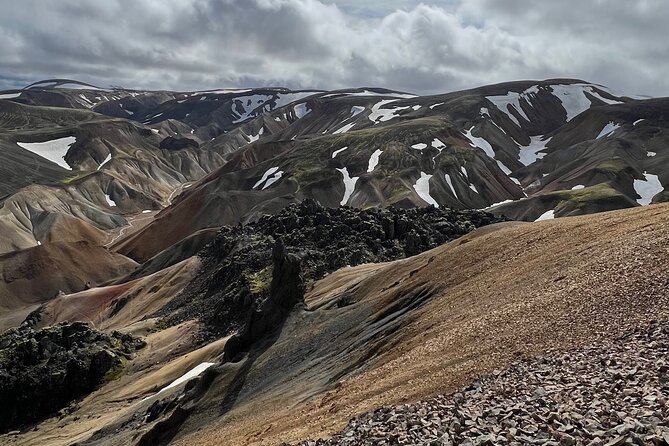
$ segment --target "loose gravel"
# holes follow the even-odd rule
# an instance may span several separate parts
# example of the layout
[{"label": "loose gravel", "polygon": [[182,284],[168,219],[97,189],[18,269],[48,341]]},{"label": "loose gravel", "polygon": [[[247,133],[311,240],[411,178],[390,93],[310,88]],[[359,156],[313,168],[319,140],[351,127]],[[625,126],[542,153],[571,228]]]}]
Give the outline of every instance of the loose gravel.
[{"label": "loose gravel", "polygon": [[555,353],[516,363],[506,370],[494,373],[455,393],[412,404],[382,407],[351,420],[344,430],[329,439],[303,441],[299,446],[344,445],[539,445],[572,446],[669,445],[669,331],[669,322],[654,322],[648,327],[633,331],[616,340],[567,353]]}]

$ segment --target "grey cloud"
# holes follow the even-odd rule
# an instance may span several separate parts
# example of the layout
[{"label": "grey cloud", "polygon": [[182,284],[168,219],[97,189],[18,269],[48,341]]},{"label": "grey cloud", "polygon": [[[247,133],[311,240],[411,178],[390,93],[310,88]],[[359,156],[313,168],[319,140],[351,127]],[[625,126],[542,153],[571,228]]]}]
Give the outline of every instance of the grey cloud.
[{"label": "grey cloud", "polygon": [[48,77],[70,77],[104,86],[112,84],[136,88],[163,88],[179,90],[239,86],[282,85],[294,88],[338,88],[358,86],[378,86],[427,94],[510,80],[561,77],[583,78],[624,92],[669,95],[669,81],[664,74],[669,68],[669,51],[665,43],[664,21],[669,14],[669,2],[658,0],[623,2],[611,0],[544,2],[513,0],[370,1],[334,0],[25,0],[4,5],[0,23],[0,88],[12,88]]}]

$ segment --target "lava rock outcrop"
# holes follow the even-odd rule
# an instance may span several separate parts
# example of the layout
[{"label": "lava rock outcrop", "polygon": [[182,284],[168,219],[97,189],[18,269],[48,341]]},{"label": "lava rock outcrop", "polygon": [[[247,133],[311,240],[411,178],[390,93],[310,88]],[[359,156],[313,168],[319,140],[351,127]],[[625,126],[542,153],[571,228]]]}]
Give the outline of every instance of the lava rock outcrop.
[{"label": "lava rock outcrop", "polygon": [[348,265],[395,260],[420,253],[464,235],[478,227],[504,220],[483,211],[427,207],[410,209],[389,208],[364,210],[348,207],[326,208],[309,199],[299,204],[292,205],[275,215],[267,215],[252,223],[222,228],[215,240],[199,253],[203,262],[203,270],[186,290],[159,313],[172,323],[195,318],[205,321],[216,335],[229,334],[240,330],[251,307],[267,299],[270,295],[273,273],[272,250],[277,239],[281,238],[286,255],[292,255],[299,259],[302,274],[306,282],[319,279],[331,272]]},{"label": "lava rock outcrop", "polygon": [[0,433],[25,426],[56,413],[78,398],[89,393],[106,380],[111,380],[122,371],[125,363],[136,349],[143,347],[143,342],[129,335],[116,332],[108,334],[96,330],[81,322],[69,324],[65,323],[35,331],[26,325],[6,332],[0,336],[0,401],[12,404],[0,404]]}]

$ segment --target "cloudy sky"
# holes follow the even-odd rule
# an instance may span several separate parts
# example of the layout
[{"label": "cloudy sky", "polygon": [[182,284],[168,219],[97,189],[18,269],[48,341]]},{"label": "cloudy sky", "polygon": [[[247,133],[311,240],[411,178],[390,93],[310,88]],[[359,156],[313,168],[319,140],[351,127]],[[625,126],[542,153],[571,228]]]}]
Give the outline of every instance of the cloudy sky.
[{"label": "cloudy sky", "polygon": [[442,92],[509,80],[573,77],[607,85],[616,91],[657,96],[669,96],[669,47],[666,43],[666,20],[669,15],[669,3],[665,0],[572,0],[550,1],[528,0],[441,0],[437,1],[389,0],[2,0],[0,31],[0,89],[22,87],[36,80],[56,77],[75,78],[101,86],[120,85],[125,87],[181,90],[272,85],[330,89],[359,86],[378,86],[424,94]]}]

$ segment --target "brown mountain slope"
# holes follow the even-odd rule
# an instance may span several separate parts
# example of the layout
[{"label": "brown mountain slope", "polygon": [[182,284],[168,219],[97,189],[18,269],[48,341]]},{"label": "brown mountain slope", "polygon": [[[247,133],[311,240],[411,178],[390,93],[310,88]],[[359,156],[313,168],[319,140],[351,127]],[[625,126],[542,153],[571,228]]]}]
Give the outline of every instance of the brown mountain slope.
[{"label": "brown mountain slope", "polygon": [[41,303],[53,298],[60,292],[69,293],[84,290],[88,282],[92,286],[131,272],[136,268],[136,263],[128,258],[87,242],[68,243],[64,242],[54,242],[16,252],[0,255],[0,332],[18,323]]},{"label": "brown mountain slope", "polygon": [[[252,361],[220,366],[221,374],[194,407],[175,444],[204,445],[226,438],[226,444],[272,444],[301,438],[327,435],[355,414],[379,405],[415,399],[450,390],[481,374],[505,366],[518,357],[537,354],[550,349],[565,349],[601,338],[609,338],[649,320],[669,315],[667,279],[669,270],[669,205],[656,206],[531,224],[505,224],[484,229],[416,257],[383,265],[368,265],[341,270],[318,282],[308,295],[307,304],[311,310],[291,316],[276,342]],[[248,366],[241,389],[226,388],[224,384],[232,371]],[[337,303],[344,293],[354,304],[338,308]]]},{"label": "brown mountain slope", "polygon": [[142,278],[115,285],[93,288],[75,293],[59,296],[41,307],[41,319],[37,325],[41,327],[74,320],[88,322],[101,329],[109,330],[118,329],[126,329],[136,323],[141,321],[161,308],[182,290],[185,285],[190,281],[200,265],[197,257],[192,257],[179,263]]}]

